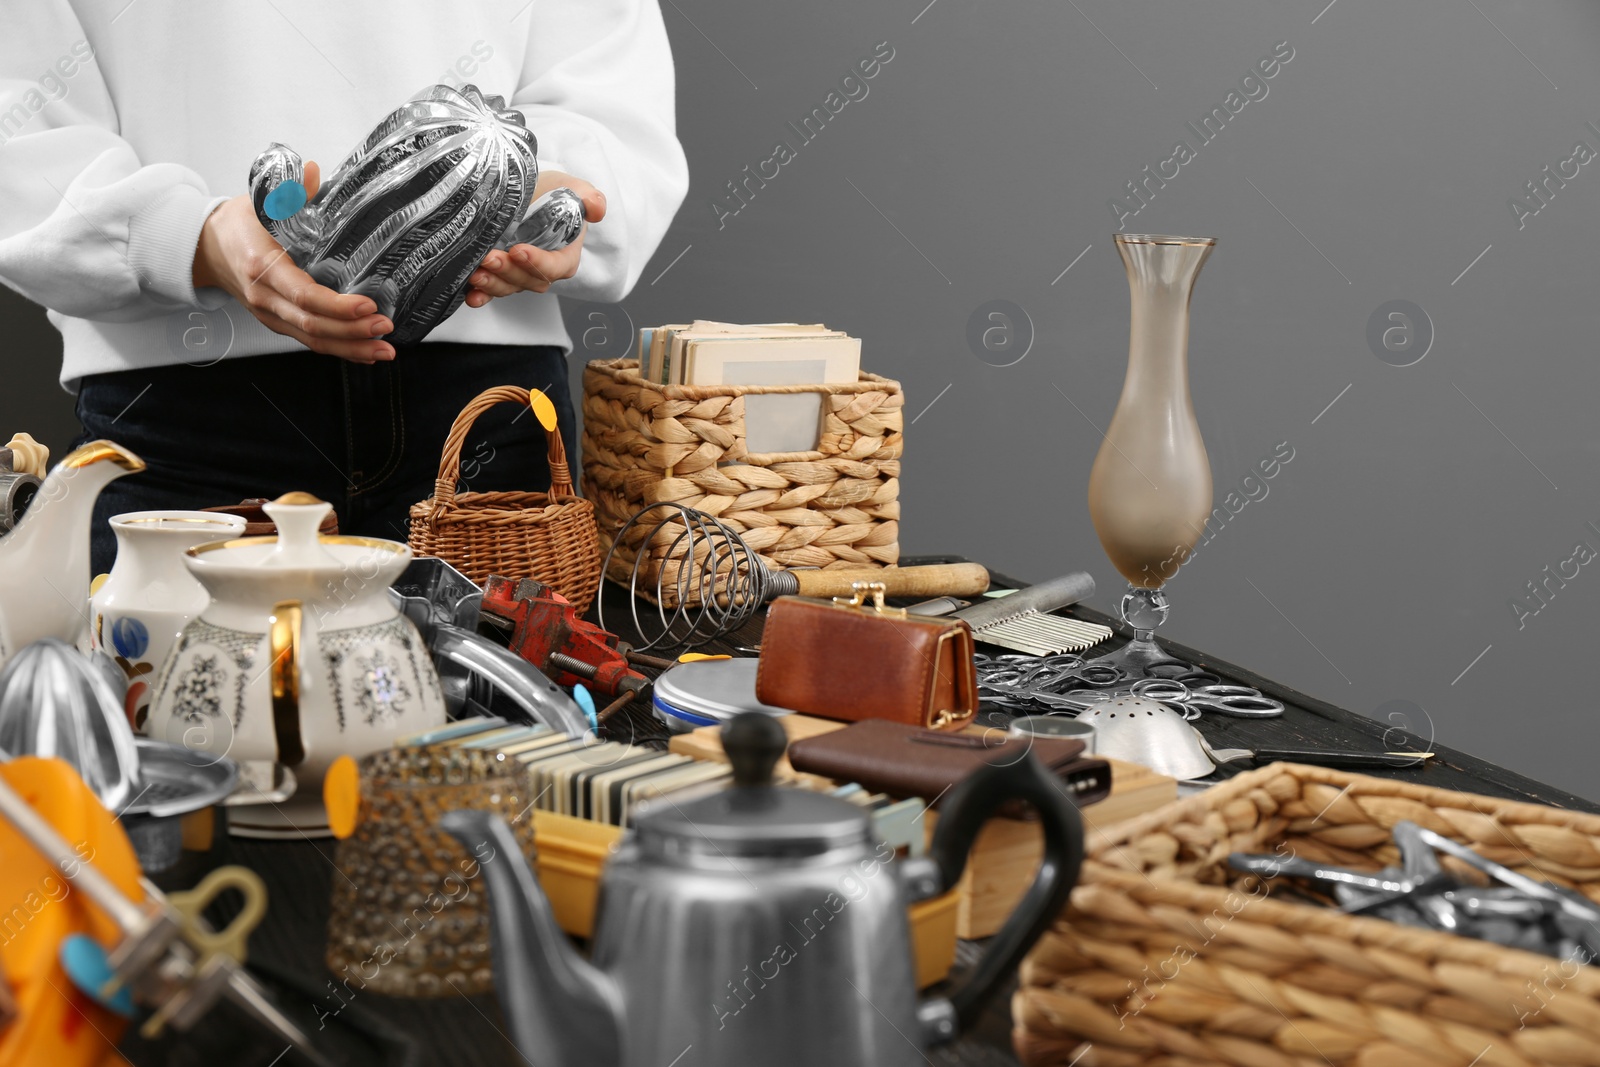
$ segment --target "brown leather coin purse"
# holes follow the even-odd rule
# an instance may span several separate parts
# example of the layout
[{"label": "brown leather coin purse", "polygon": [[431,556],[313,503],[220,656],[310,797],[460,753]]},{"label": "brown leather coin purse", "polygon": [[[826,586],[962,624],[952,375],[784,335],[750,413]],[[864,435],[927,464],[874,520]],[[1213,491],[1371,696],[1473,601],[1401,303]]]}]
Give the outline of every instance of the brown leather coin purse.
[{"label": "brown leather coin purse", "polygon": [[963,620],[914,615],[884,605],[881,583],[857,583],[856,597],[827,601],[788,596],[773,601],[764,627],[756,689],[760,702],[815,716],[847,722],[880,719],[934,729],[960,729],[971,720],[978,706],[973,633]]}]

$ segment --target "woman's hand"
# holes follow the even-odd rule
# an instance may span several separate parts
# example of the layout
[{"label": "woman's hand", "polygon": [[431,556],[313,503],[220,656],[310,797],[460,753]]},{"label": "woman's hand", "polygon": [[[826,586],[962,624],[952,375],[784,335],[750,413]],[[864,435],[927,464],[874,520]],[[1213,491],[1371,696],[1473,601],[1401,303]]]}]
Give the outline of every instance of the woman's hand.
[{"label": "woman's hand", "polygon": [[[313,351],[364,364],[395,358],[392,344],[374,339],[393,331],[391,320],[378,314],[375,302],[368,296],[342,294],[319,284],[301,270],[257,220],[249,196],[237,196],[220,205],[206,220],[197,245],[193,268],[194,286],[223,288],[271,330],[294,339]],[[306,162],[304,178],[308,199],[316,196],[321,176],[316,163]]]},{"label": "woman's hand", "polygon": [[[581,233],[570,245],[555,251],[546,251],[527,244],[518,244],[505,251],[491,250],[482,261],[481,268],[471,275],[466,303],[473,308],[484,307],[492,298],[508,296],[523,291],[546,292],[553,282],[573,276],[578,268],[585,234]],[[564,187],[573,189],[583,200],[587,223],[599,222],[605,216],[606,204],[604,195],[588,182],[558,171],[541,171],[534,192],[534,199],[553,189]]]}]

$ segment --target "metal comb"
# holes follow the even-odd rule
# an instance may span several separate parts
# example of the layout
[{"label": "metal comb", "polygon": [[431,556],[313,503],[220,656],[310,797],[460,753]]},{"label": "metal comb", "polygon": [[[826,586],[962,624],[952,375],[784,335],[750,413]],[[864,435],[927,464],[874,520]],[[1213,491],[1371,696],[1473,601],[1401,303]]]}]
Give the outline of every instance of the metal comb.
[{"label": "metal comb", "polygon": [[1087,649],[1111,637],[1114,631],[1103,625],[1049,614],[1058,609],[1076,603],[1092,595],[1095,589],[1094,578],[1085,572],[1075,572],[974,605],[946,597],[914,606],[908,610],[914,613],[930,615],[950,614],[969,623],[977,641],[1037,656],[1055,655]]}]

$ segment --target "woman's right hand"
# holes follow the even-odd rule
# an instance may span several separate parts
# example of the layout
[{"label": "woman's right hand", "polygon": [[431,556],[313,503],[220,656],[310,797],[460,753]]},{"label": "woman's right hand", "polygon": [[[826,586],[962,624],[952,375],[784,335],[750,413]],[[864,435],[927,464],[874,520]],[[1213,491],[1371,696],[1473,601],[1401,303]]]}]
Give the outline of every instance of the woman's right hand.
[{"label": "woman's right hand", "polygon": [[[257,219],[249,196],[237,196],[220,205],[205,222],[196,249],[193,267],[194,286],[223,288],[272,331],[293,338],[311,350],[363,364],[394,359],[394,346],[376,339],[393,331],[391,319],[378,314],[375,302],[365,295],[342,294],[319,284],[298,267]],[[316,196],[321,176],[316,163],[306,162],[304,175],[308,198]]]}]

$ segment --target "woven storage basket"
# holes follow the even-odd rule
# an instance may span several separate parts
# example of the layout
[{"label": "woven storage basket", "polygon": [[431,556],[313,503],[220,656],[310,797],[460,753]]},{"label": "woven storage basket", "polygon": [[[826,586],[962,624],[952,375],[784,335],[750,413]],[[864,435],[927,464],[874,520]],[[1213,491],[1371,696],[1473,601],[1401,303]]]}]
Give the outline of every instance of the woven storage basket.
[{"label": "woven storage basket", "polygon": [[[739,533],[769,568],[886,566],[898,562],[899,483],[904,397],[899,383],[862,372],[857,383],[796,386],[656,386],[640,377],[635,359],[590,361],[584,375],[583,479],[586,497],[593,500],[604,548],[629,517],[649,505],[672,500],[711,514]],[[746,451],[745,395],[815,393],[823,394],[823,427],[816,452],[752,454]],[[612,559],[611,578],[626,583],[641,546],[621,545]],[[652,543],[641,571],[652,577],[672,538],[663,535]],[[641,542],[647,530],[636,529]]]},{"label": "woven storage basket", "polygon": [[1522,1067],[1600,1064],[1600,969],[1479,941],[1269,898],[1261,882],[1232,874],[1224,865],[1229,852],[1285,852],[1312,860],[1375,869],[1400,862],[1390,834],[1397,821],[1413,820],[1526,875],[1572,887],[1600,900],[1600,817],[1292,764],[1274,764],[1112,828],[1090,857],[1067,910],[1025,960],[1013,1006],[1015,1044],[1023,1063],[1115,1067],[1347,1067]]},{"label": "woven storage basket", "polygon": [[415,554],[441,557],[480,585],[492,574],[512,579],[533,578],[555,589],[572,602],[580,614],[587,611],[599,586],[601,561],[592,503],[576,495],[559,431],[547,431],[550,492],[457,492],[463,442],[478,416],[498,402],[530,406],[530,392],[522,387],[502,386],[486,390],[471,401],[456,418],[445,443],[433,497],[411,506],[409,543]]}]

